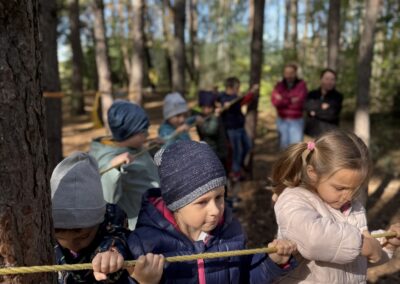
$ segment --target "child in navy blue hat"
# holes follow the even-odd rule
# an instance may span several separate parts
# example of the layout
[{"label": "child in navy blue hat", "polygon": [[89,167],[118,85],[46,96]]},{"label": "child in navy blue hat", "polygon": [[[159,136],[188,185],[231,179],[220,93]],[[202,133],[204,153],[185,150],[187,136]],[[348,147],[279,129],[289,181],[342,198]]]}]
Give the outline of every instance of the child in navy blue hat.
[{"label": "child in navy blue hat", "polygon": [[215,93],[208,91],[200,91],[198,95],[198,104],[201,108],[202,112],[202,118],[204,119],[198,121],[196,128],[199,136],[201,140],[205,142],[212,148],[219,158],[224,165],[226,162],[228,143],[224,129],[221,121],[219,117],[215,115],[215,104],[217,97]]},{"label": "child in navy blue hat", "polygon": [[[190,141],[180,141],[160,150],[155,157],[161,180],[161,188],[150,189],[144,196],[136,230],[130,234],[127,241],[134,258],[147,253],[161,254],[165,256],[183,255],[244,249],[246,245],[246,239],[241,226],[224,203],[224,187],[226,183],[226,178],[224,168],[212,149],[206,143]],[[276,240],[270,244],[277,247],[278,253],[268,255],[264,254],[216,259],[200,259],[196,262],[168,263],[164,270],[160,283],[267,283],[291,270],[296,263],[290,256],[296,249],[295,245],[289,241],[281,240]]]},{"label": "child in navy blue hat", "polygon": [[148,152],[143,153],[135,158],[135,154],[142,150],[148,134],[149,120],[147,114],[139,105],[120,100],[113,103],[108,112],[108,123],[112,133],[112,139],[105,137],[101,137],[94,140],[91,144],[90,154],[94,156],[98,162],[100,169],[107,169],[114,166],[119,165],[119,166],[103,174],[102,181],[104,196],[105,200],[110,203],[116,204],[124,210],[128,216],[129,228],[134,230],[141,203],[142,195],[147,189],[159,186],[159,179],[157,169],[152,158]]}]

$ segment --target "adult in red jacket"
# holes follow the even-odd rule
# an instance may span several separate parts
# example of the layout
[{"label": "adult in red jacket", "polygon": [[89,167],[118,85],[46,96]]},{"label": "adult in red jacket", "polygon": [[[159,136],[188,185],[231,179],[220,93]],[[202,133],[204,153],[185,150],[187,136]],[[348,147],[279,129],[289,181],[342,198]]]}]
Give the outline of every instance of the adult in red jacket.
[{"label": "adult in red jacket", "polygon": [[272,104],[276,107],[278,114],[277,125],[280,136],[280,149],[284,149],[291,144],[299,142],[303,140],[303,130],[304,126],[303,113],[303,107],[307,94],[307,90],[306,83],[297,77],[297,66],[293,64],[288,64],[284,66],[283,76],[283,80],[277,83],[272,92]]}]

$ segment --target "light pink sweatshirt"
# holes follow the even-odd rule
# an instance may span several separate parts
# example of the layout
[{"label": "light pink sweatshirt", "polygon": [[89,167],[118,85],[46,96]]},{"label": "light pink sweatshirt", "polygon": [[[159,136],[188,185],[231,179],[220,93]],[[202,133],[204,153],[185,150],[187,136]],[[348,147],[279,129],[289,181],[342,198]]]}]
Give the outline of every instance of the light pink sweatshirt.
[{"label": "light pink sweatshirt", "polygon": [[[297,243],[298,250],[301,255],[299,266],[278,283],[366,283],[366,275],[368,264],[366,257],[360,255],[362,244],[362,232],[368,230],[365,210],[359,201],[353,201],[351,207],[344,212],[334,209],[322,201],[317,194],[300,187],[286,189],[279,197],[275,205],[275,210],[278,226],[278,238],[288,239]],[[389,256],[385,255],[380,263],[388,260]]]}]

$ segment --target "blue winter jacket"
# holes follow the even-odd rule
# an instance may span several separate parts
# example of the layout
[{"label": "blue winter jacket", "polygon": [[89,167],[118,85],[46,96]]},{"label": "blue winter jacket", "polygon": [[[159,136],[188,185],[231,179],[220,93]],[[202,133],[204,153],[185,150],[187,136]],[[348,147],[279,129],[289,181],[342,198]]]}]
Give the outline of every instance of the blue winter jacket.
[{"label": "blue winter jacket", "polygon": [[[128,244],[134,259],[149,252],[157,254],[162,254],[166,257],[171,256],[196,254],[206,252],[211,252],[246,249],[246,239],[240,224],[233,216],[231,211],[226,207],[223,222],[212,233],[206,243],[199,241],[194,242],[180,232],[173,218],[173,214],[166,207],[161,197],[160,189],[149,189],[143,197],[142,208],[140,212],[136,229],[129,235]],[[261,283],[266,284],[285,274],[295,266],[294,259],[291,263],[290,267],[283,269],[278,266],[265,254],[247,256],[213,259],[174,263],[167,263],[164,269],[163,276],[160,283],[200,283],[199,274],[205,274],[206,283]]]}]

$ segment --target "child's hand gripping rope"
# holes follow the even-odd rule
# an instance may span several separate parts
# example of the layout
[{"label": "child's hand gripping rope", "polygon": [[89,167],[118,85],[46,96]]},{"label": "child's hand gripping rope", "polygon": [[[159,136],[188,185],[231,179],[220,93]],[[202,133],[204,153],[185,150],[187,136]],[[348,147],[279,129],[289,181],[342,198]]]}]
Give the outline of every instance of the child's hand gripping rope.
[{"label": "child's hand gripping rope", "polygon": [[[23,267],[8,267],[0,268],[0,275],[11,275],[33,273],[50,272],[82,270],[93,269],[93,263],[85,263],[83,264],[61,265],[55,265]],[[227,257],[246,255],[261,253],[265,253],[272,254],[278,252],[277,248],[272,247],[252,249],[220,252],[214,253],[207,253],[192,255],[187,255],[171,257],[167,257],[164,261],[169,262],[174,262],[191,261],[199,259],[207,259]],[[372,234],[372,238],[385,237],[395,237],[399,238],[400,234],[393,232],[388,231],[382,234]],[[132,261],[125,261],[123,265],[124,268],[128,268],[137,264],[137,260]]]}]

